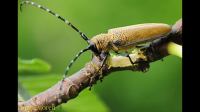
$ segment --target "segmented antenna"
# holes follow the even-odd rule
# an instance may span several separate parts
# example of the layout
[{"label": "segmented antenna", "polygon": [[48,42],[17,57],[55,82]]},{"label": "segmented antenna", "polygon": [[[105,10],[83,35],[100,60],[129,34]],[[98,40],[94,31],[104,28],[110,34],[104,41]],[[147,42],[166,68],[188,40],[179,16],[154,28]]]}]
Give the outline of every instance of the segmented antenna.
[{"label": "segmented antenna", "polygon": [[20,4],[20,9],[22,12],[22,5],[28,3],[26,4],[31,4],[36,6],[39,7],[39,8],[44,10],[54,15],[58,18],[66,23],[81,35],[82,38],[87,41],[90,39],[86,37],[85,34],[84,34],[75,27],[69,22],[57,14],[53,12],[48,9],[45,8],[40,5],[37,4],[33,2],[27,1],[25,1]]}]

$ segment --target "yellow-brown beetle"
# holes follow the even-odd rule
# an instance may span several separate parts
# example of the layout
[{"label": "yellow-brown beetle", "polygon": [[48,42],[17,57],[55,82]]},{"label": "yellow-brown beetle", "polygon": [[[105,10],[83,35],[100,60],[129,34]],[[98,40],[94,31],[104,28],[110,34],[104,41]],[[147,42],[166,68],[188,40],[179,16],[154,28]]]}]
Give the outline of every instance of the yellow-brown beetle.
[{"label": "yellow-brown beetle", "polygon": [[105,54],[100,56],[103,60],[100,67],[95,75],[94,74],[91,80],[91,82],[97,75],[97,74],[102,67],[106,60],[109,54],[109,51],[112,50],[116,52],[119,55],[128,57],[131,63],[133,64],[136,62],[132,62],[131,58],[129,57],[128,53],[126,54],[118,53],[118,51],[125,51],[133,49],[133,48],[139,44],[142,44],[147,42],[151,42],[156,39],[160,38],[167,35],[171,32],[171,26],[166,24],[160,23],[148,23],[144,24],[141,24],[128,26],[116,28],[108,30],[108,33],[106,34],[102,34],[95,36],[91,39],[89,39],[87,40],[88,44],[89,44],[87,49],[91,49],[95,54],[96,55]]},{"label": "yellow-brown beetle", "polygon": [[[88,45],[87,48],[80,51],[71,62],[67,68],[65,73],[63,76],[61,87],[69,69],[76,59],[84,52],[88,50],[92,50],[93,53],[98,56],[103,60],[98,70],[95,75],[93,75],[90,81],[90,85],[92,86],[93,81],[103,66],[106,60],[109,55],[109,51],[112,50],[116,52],[119,55],[128,57],[131,63],[134,64],[128,54],[129,53],[126,54],[118,53],[118,51],[126,51],[131,49],[140,44],[148,42],[152,42],[154,40],[162,37],[168,35],[171,31],[172,30],[171,26],[166,24],[160,23],[150,23],[134,25],[116,28],[108,30],[108,34],[100,34],[95,36],[91,39],[88,38],[80,31],[69,22],[57,14],[39,5],[29,1],[25,1],[20,4],[20,10],[22,5],[26,3],[34,5],[54,15],[66,23],[81,35],[82,38],[87,41]],[[62,88],[60,88],[61,92]]]}]

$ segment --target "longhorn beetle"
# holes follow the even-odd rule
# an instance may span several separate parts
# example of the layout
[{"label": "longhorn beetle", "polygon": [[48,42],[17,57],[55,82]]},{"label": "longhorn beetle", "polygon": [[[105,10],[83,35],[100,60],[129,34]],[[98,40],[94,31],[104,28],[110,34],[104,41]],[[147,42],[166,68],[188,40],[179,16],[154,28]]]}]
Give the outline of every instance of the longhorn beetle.
[{"label": "longhorn beetle", "polygon": [[[142,44],[147,42],[151,42],[156,39],[166,36],[170,34],[172,29],[170,25],[165,24],[161,23],[150,23],[134,25],[116,28],[110,29],[107,34],[100,34],[95,36],[91,39],[88,38],[80,31],[69,22],[57,14],[33,2],[27,1],[25,1],[20,4],[20,8],[21,12],[22,10],[21,6],[26,3],[34,5],[54,15],[58,18],[66,23],[76,31],[80,34],[80,35],[88,44],[87,48],[80,51],[71,62],[67,68],[65,73],[63,76],[62,82],[60,86],[60,90],[59,97],[60,98],[61,94],[62,88],[61,88],[65,78],[70,68],[76,59],[84,52],[88,50],[90,50],[97,56],[99,56],[102,61],[99,68],[96,73],[91,77],[89,85],[90,85],[90,90],[93,83],[93,79],[94,81],[98,74],[98,73],[101,69],[103,66],[109,55],[109,51],[113,50],[115,52],[119,55],[128,57],[131,63],[134,64],[139,62],[137,61],[133,62],[131,59],[127,50],[129,50],[135,47],[139,44]],[[120,51],[126,51],[126,54],[120,53],[117,52]]]}]

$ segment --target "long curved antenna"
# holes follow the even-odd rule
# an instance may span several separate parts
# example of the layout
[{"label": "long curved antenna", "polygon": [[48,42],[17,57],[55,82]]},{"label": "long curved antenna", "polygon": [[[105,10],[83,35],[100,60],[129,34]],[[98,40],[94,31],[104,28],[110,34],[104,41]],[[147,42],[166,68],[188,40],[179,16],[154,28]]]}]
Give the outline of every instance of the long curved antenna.
[{"label": "long curved antenna", "polygon": [[81,35],[82,38],[87,41],[90,39],[86,37],[85,34],[84,34],[75,27],[69,22],[57,14],[51,11],[50,10],[43,7],[33,2],[27,1],[25,1],[20,4],[20,9],[22,12],[22,5],[25,4],[25,3],[34,5],[40,8],[41,9],[42,9],[54,15],[58,18],[66,23]]}]

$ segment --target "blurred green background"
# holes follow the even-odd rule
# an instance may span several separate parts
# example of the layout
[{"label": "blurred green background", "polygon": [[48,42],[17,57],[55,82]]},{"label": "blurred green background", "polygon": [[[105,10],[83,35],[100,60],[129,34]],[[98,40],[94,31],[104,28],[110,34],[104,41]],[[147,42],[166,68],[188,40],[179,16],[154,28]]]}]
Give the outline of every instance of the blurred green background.
[{"label": "blurred green background", "polygon": [[[182,59],[176,56],[171,56],[165,57],[163,62],[159,61],[150,64],[150,69],[147,73],[126,71],[115,72],[104,78],[103,84],[98,81],[93,87],[91,92],[86,89],[80,93],[78,97],[65,104],[62,104],[62,111],[57,106],[56,111],[81,112],[102,112],[106,111],[111,112],[128,112],[132,111],[141,112],[182,112]],[[29,93],[31,97],[32,97],[45,90],[51,87],[61,80],[67,66],[79,51],[87,47],[87,43],[79,36],[80,35],[65,23],[46,11],[42,10],[37,7],[30,4],[24,4],[22,7],[23,12],[20,12],[19,8],[20,4],[23,0],[18,0],[18,57],[25,59],[29,59],[38,58],[46,61],[51,64],[52,68],[49,73],[40,73],[40,74],[25,72],[27,73],[18,73],[18,80]],[[106,33],[108,29],[125,26],[143,23],[165,23],[173,26],[182,16],[182,0],[167,0],[163,1],[159,0],[58,0],[31,0],[34,2],[58,14],[70,22],[81,31],[89,38],[101,33]],[[85,66],[85,63],[90,62],[90,52],[88,51],[80,56],[70,69],[67,76],[69,76],[75,73]]]}]

